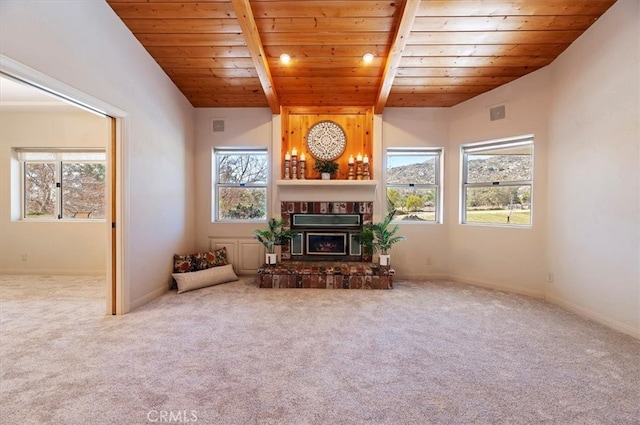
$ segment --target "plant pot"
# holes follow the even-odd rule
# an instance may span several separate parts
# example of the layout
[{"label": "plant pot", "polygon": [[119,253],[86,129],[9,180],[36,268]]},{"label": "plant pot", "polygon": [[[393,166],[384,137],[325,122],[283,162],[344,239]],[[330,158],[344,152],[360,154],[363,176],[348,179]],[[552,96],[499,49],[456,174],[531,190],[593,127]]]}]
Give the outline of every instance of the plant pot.
[{"label": "plant pot", "polygon": [[321,174],[321,179],[324,180],[330,180],[331,178],[331,174],[329,173],[324,172],[322,173]]},{"label": "plant pot", "polygon": [[277,254],[275,253],[266,253],[265,256],[265,261],[267,265],[272,265],[277,263]]},{"label": "plant pot", "polygon": [[382,266],[389,266],[390,264],[390,255],[388,254],[380,254],[379,257],[379,264]]}]

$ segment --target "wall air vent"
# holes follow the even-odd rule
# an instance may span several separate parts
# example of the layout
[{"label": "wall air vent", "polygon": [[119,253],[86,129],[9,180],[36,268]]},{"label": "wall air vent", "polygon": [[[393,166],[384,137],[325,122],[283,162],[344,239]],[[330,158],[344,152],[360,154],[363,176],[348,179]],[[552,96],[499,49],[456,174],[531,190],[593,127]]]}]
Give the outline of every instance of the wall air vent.
[{"label": "wall air vent", "polygon": [[224,130],[224,120],[213,120],[212,123],[212,128],[214,132],[223,132]]},{"label": "wall air vent", "polygon": [[501,106],[497,106],[490,108],[490,121],[494,121],[506,118],[506,106],[504,105],[499,105]]}]

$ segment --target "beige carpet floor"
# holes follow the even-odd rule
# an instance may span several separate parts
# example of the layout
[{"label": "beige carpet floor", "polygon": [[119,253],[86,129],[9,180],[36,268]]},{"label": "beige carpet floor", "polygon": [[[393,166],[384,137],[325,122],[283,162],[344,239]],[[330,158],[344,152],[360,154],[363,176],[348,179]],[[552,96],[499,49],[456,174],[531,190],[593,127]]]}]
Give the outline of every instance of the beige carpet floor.
[{"label": "beige carpet floor", "polygon": [[84,277],[6,276],[0,277],[0,424],[138,424],[161,423],[244,424],[640,424],[640,341],[540,301],[520,296],[444,281],[398,281],[392,291],[260,289],[251,278],[178,295],[172,291],[125,316],[104,316],[104,280]]}]

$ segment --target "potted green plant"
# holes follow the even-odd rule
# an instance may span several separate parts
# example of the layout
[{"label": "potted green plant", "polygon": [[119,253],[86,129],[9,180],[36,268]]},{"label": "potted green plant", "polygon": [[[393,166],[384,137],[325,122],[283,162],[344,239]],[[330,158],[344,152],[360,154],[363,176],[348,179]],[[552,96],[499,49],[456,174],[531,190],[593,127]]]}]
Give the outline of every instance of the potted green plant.
[{"label": "potted green plant", "polygon": [[371,255],[380,252],[379,257],[380,266],[388,266],[390,263],[390,255],[388,252],[395,243],[405,240],[405,236],[395,235],[399,229],[398,225],[390,226],[396,212],[395,210],[387,215],[382,222],[365,224],[357,237],[358,242],[362,245],[365,253]]},{"label": "potted green plant", "polygon": [[266,249],[266,264],[276,264],[276,255],[275,250],[276,246],[285,244],[283,243],[295,236],[296,232],[283,226],[285,226],[285,220],[281,219],[277,220],[272,218],[267,221],[268,229],[255,229],[253,232],[254,238],[258,240]]},{"label": "potted green plant", "polygon": [[321,174],[321,178],[325,180],[329,180],[333,174],[337,172],[339,168],[339,164],[331,160],[317,160],[313,165],[314,170]]}]

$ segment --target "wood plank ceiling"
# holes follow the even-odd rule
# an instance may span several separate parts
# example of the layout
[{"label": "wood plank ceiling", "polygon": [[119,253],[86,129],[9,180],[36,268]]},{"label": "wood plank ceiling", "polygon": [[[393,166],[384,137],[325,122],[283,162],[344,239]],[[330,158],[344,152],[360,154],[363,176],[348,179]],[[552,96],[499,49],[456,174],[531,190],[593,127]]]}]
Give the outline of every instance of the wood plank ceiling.
[{"label": "wood plank ceiling", "polygon": [[[270,107],[273,113],[279,113],[281,106],[349,107],[374,106],[377,114],[385,107],[449,107],[516,79],[550,63],[604,13],[616,0],[324,0],[107,0],[110,6],[195,107]],[[279,58],[283,52],[291,56],[290,64],[282,64]],[[373,62],[365,63],[362,56],[366,51],[374,54]]]}]

